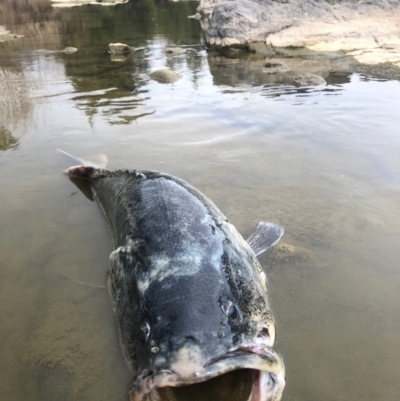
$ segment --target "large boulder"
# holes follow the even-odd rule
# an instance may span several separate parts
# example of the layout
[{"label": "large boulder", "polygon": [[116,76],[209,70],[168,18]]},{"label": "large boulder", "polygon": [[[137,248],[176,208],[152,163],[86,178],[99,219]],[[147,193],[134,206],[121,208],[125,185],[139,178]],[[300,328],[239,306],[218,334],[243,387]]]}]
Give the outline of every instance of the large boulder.
[{"label": "large boulder", "polygon": [[[308,59],[326,60],[335,64],[339,71],[355,71],[382,78],[393,79],[400,79],[400,0],[235,0],[231,1],[221,0],[201,0],[197,11],[202,16],[201,23],[208,45],[215,48],[242,48],[268,58],[285,57],[302,57]],[[299,84],[303,84],[303,77],[299,77]],[[264,73],[269,69],[264,68]]]},{"label": "large boulder", "polygon": [[336,1],[314,0],[202,0],[197,11],[203,16],[203,26],[208,44],[215,47],[254,47],[254,43],[262,43],[273,48],[305,48],[317,51],[339,51],[352,52],[355,59],[361,62],[390,62],[400,67],[400,0],[374,0],[358,1],[350,0]]}]

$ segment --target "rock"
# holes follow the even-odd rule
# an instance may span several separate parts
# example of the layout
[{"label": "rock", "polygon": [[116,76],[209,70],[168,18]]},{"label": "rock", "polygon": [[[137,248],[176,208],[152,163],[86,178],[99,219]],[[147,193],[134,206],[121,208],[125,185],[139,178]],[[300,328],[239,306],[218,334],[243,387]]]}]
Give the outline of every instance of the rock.
[{"label": "rock", "polygon": [[77,50],[78,52],[78,49],[74,47],[67,47],[63,50],[62,51],[63,53],[68,54],[72,54],[76,52]]},{"label": "rock", "polygon": [[393,64],[398,67],[400,67],[400,45],[387,46],[377,49],[369,49],[359,50],[348,53],[350,55],[354,57],[358,61],[363,64],[376,65],[374,64],[384,63],[388,62]]},{"label": "rock", "polygon": [[0,42],[2,42],[16,39],[21,38],[24,36],[22,35],[12,34],[2,26],[0,24]]},{"label": "rock", "polygon": [[180,75],[173,71],[168,69],[159,69],[161,70],[156,70],[150,73],[149,76],[152,79],[160,83],[173,83],[180,79],[181,77]]},{"label": "rock", "polygon": [[206,35],[207,42],[212,45],[219,46],[245,45],[250,42],[259,41],[265,41],[265,14],[259,4],[249,0],[235,0],[216,5],[210,18]]},{"label": "rock", "polygon": [[[202,15],[201,25],[205,32],[207,44],[216,47],[225,47],[234,46],[257,52],[257,47],[261,49],[260,53],[270,56],[278,48],[304,48],[320,52],[361,52],[352,54],[359,63],[382,63],[389,62],[400,68],[400,0],[337,1],[311,0],[237,0],[230,1],[222,0],[201,0],[197,11]],[[266,47],[260,46],[254,43],[264,43]]]},{"label": "rock", "polygon": [[111,54],[111,57],[110,58],[112,62],[125,62],[127,59],[128,58],[123,55],[119,54]]},{"label": "rock", "polygon": [[268,46],[265,42],[252,42],[248,44],[247,49],[249,51],[258,54],[262,56],[266,56],[271,57],[276,55],[276,51],[275,50],[272,46]]},{"label": "rock", "polygon": [[124,56],[136,51],[146,49],[143,47],[136,48],[123,43],[110,43],[109,46],[109,52],[111,55],[111,61],[116,62],[124,62],[128,59]]},{"label": "rock", "polygon": [[74,47],[67,47],[62,50],[53,50],[41,49],[34,51],[37,53],[46,54],[63,53],[68,54],[72,54],[78,51],[78,49]]},{"label": "rock", "polygon": [[11,133],[11,132],[4,128],[5,127],[0,126],[0,151],[3,151],[11,149],[16,149],[19,145],[19,139],[15,138]]},{"label": "rock", "polygon": [[226,0],[200,0],[200,4],[197,9],[197,14],[198,12],[201,16],[206,18],[210,16],[213,10],[216,5],[225,1]]},{"label": "rock", "polygon": [[294,81],[300,86],[311,86],[326,85],[326,83],[325,79],[318,75],[311,73],[305,73],[294,77]]},{"label": "rock", "polygon": [[168,54],[181,54],[185,52],[186,52],[186,50],[180,47],[169,47],[165,49],[165,53]]},{"label": "rock", "polygon": [[130,52],[135,49],[126,44],[120,43],[110,43],[109,46],[109,52],[113,55],[120,55],[126,53],[130,53]]},{"label": "rock", "polygon": [[267,264],[286,264],[295,265],[299,263],[316,264],[316,257],[313,252],[298,245],[287,244],[283,243],[279,243],[273,248],[265,258],[267,259]]},{"label": "rock", "polygon": [[264,71],[269,74],[284,73],[291,70],[290,69],[286,64],[279,62],[271,60],[269,60],[265,62],[264,67]]}]

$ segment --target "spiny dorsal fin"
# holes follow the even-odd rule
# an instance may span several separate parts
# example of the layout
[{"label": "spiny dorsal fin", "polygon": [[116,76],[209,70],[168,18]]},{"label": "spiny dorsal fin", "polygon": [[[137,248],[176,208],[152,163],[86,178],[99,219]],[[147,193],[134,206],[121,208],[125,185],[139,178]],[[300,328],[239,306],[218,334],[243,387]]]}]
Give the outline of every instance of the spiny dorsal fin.
[{"label": "spiny dorsal fin", "polygon": [[284,229],[274,223],[261,221],[258,224],[254,230],[246,240],[254,252],[257,256],[261,254],[269,249],[277,243],[284,234]]}]

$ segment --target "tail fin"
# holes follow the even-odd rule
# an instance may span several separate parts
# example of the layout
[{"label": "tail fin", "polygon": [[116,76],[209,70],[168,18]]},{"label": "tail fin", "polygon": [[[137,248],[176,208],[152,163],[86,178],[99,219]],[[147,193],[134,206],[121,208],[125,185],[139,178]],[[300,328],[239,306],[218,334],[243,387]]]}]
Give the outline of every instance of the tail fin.
[{"label": "tail fin", "polygon": [[99,178],[107,176],[108,170],[86,165],[76,165],[78,166],[73,166],[67,169],[65,172],[68,176],[73,177],[84,179],[92,181]]},{"label": "tail fin", "polygon": [[107,169],[104,169],[94,163],[78,158],[67,153],[59,149],[56,150],[63,154],[73,161],[74,163],[78,163],[78,165],[73,166],[67,169],[65,172],[68,176],[73,177],[89,180],[91,181],[96,179],[107,175],[108,171]]}]

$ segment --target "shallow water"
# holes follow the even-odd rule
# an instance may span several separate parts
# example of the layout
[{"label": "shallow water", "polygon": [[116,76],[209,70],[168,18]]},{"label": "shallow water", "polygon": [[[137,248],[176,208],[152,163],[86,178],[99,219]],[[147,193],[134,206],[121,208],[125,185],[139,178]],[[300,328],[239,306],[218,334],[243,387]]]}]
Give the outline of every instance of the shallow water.
[{"label": "shallow water", "polygon": [[[400,83],[379,81],[357,75],[327,76],[328,86],[301,89],[262,73],[237,54],[224,57],[205,51],[198,21],[185,18],[195,12],[196,2],[137,1],[112,7],[88,6],[54,9],[44,0],[35,9],[3,8],[0,25],[26,37],[0,44],[0,315],[0,400],[126,400],[131,376],[120,353],[115,324],[104,283],[111,243],[101,212],[61,173],[69,163],[54,151],[58,148],[101,164],[107,158],[109,169],[125,167],[166,171],[190,182],[212,199],[244,235],[262,218],[285,226],[286,235],[276,249],[260,258],[269,276],[270,297],[278,328],[277,350],[283,355],[288,373],[284,401],[345,401],[392,401],[400,398],[400,245]],[[121,42],[144,48],[121,61],[113,61],[107,50],[109,42]],[[148,72],[167,66],[183,76],[177,83],[164,85],[149,79]],[[169,45],[188,45],[189,52],[169,57],[163,51]],[[51,53],[40,50],[63,50],[67,45],[79,48],[75,54]]]}]

